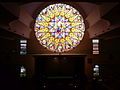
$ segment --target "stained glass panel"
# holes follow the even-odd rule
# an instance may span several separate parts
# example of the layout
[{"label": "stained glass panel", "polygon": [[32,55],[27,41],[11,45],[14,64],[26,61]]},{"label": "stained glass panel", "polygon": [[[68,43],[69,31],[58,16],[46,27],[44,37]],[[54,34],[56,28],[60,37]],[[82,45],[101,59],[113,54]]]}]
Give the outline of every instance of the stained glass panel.
[{"label": "stained glass panel", "polygon": [[82,39],[84,35],[85,27],[83,18],[79,12],[76,9],[69,5],[58,3],[60,4],[54,4],[50,5],[41,11],[37,18],[36,17],[35,28],[35,33],[36,37],[39,41],[41,45],[42,45],[48,49],[52,51],[58,52],[62,52],[71,50],[72,49],[78,45]]}]

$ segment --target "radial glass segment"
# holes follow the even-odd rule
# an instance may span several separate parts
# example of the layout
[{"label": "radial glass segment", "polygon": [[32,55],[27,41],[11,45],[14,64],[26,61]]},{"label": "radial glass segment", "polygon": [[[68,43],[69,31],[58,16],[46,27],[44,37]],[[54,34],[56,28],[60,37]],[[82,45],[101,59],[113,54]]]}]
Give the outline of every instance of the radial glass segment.
[{"label": "radial glass segment", "polygon": [[35,26],[34,28],[36,37],[39,41],[41,45],[52,51],[57,52],[63,52],[68,51],[72,49],[78,45],[82,39],[84,35],[85,27],[84,21],[82,16],[81,15],[76,9],[69,5],[58,3],[59,4],[54,4],[50,5],[41,11],[36,19]]}]

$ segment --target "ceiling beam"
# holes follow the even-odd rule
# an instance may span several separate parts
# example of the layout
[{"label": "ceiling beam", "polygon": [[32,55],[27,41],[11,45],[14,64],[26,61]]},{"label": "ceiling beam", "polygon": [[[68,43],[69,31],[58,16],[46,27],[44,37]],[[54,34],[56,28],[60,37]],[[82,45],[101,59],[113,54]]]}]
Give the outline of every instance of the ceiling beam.
[{"label": "ceiling beam", "polygon": [[27,10],[21,7],[20,10],[19,21],[20,21],[26,25],[28,27],[32,27],[30,26],[31,24],[31,23],[33,20],[32,16],[27,12]]},{"label": "ceiling beam", "polygon": [[100,14],[99,7],[97,5],[92,12],[87,16],[86,20],[87,20],[89,24],[89,28],[90,27],[100,20],[101,18],[100,19]]},{"label": "ceiling beam", "polygon": [[117,5],[120,4],[118,2],[112,3],[108,2],[110,3],[103,3],[103,4],[99,6],[100,11],[100,15],[101,17],[108,13],[109,11]]},{"label": "ceiling beam", "polygon": [[7,9],[8,11],[14,15],[14,16],[19,17],[19,15],[20,9],[18,4],[14,2],[15,3],[0,3],[3,7]]},{"label": "ceiling beam", "polygon": [[30,32],[31,31],[30,28],[29,28],[24,24],[20,21],[19,20],[15,20],[9,23],[10,29],[10,31],[14,33],[22,36],[26,38],[29,38]]},{"label": "ceiling beam", "polygon": [[93,38],[102,34],[106,32],[107,32],[108,29],[110,25],[109,21],[102,19],[100,20],[93,25],[93,26],[88,29],[87,29],[89,33],[89,37],[92,38]]}]

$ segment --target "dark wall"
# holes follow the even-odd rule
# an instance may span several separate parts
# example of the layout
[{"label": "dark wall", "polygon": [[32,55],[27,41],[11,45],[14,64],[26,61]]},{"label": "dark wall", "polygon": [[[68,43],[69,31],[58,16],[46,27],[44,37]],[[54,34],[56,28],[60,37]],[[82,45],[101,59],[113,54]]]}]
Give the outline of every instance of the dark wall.
[{"label": "dark wall", "polygon": [[36,58],[36,76],[37,74],[39,78],[40,76],[43,77],[45,76],[46,78],[50,76],[72,76],[74,79],[74,77],[78,77],[78,78],[83,75],[84,75],[85,71],[84,68],[84,64],[85,60],[84,62],[84,57],[78,56],[73,56],[67,55],[69,56],[58,55],[60,56],[38,56],[34,57]]}]

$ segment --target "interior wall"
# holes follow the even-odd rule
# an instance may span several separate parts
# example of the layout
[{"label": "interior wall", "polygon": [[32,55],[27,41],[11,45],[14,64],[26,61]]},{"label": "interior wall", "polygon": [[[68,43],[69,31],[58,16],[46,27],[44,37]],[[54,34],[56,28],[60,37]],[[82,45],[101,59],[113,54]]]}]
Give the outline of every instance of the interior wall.
[{"label": "interior wall", "polygon": [[[111,39],[100,39],[100,43],[99,47],[100,51],[100,54],[98,55],[89,54],[86,59],[87,59],[86,63],[86,68],[87,72],[86,72],[89,78],[91,76],[92,79],[93,75],[93,68],[95,64],[99,65],[100,67],[100,76],[103,81],[104,84],[108,86],[114,90],[114,89],[118,89],[119,87],[120,79],[119,75],[120,77],[120,70],[119,72],[120,64],[120,56],[119,54],[120,50],[119,45],[120,47],[120,38],[115,38]],[[88,60],[89,63],[87,63]]]},{"label": "interior wall", "polygon": [[60,77],[69,77],[69,76],[73,78],[82,78],[85,74],[85,70],[84,66],[85,60],[84,61],[85,57],[84,59],[85,56],[75,55],[59,55],[53,56],[55,55],[49,56],[50,55],[46,56],[35,56],[35,63],[36,61],[35,67],[36,73],[36,77],[40,79],[40,78],[45,79],[47,79],[49,77],[57,77],[55,76]]},{"label": "interior wall", "polygon": [[[18,70],[21,70],[20,69],[20,67],[24,66],[26,68],[26,72],[27,78],[31,78],[35,75],[34,74],[35,60],[34,59],[31,55],[23,56],[25,55],[21,56],[17,55],[18,56],[14,56],[13,59],[13,60],[17,60],[15,62],[16,66],[16,70],[18,67]],[[20,71],[19,71],[18,72],[19,75],[20,73]]]},{"label": "interior wall", "polygon": [[[31,54],[56,54],[56,52],[49,51],[49,50],[41,45],[37,39],[35,35],[35,34],[34,30],[32,30],[30,35],[30,39],[28,41],[28,48],[27,46],[28,50],[28,53]],[[92,48],[90,47],[92,47],[92,43],[89,37],[88,31],[85,31],[85,33],[82,41],[80,41],[80,44],[74,48],[72,48],[74,49],[67,52],[63,52],[62,54],[85,54],[85,55],[92,52]]]}]

